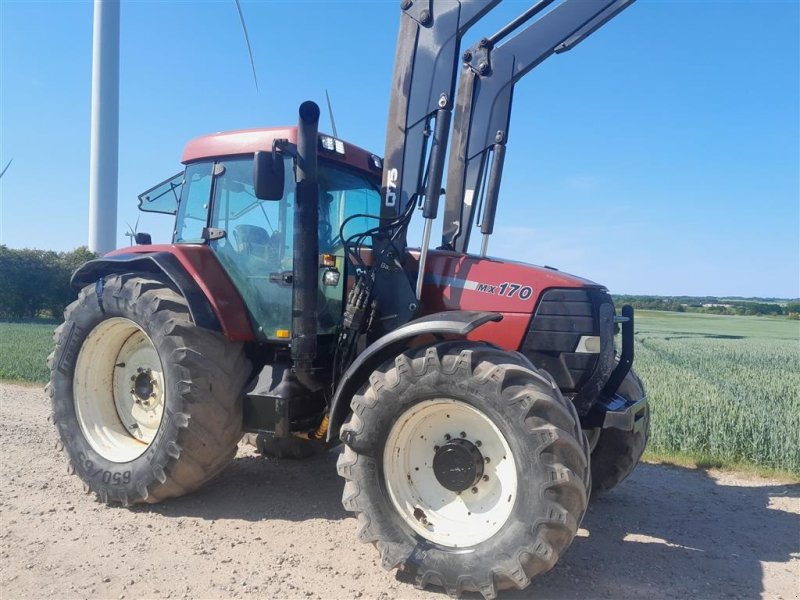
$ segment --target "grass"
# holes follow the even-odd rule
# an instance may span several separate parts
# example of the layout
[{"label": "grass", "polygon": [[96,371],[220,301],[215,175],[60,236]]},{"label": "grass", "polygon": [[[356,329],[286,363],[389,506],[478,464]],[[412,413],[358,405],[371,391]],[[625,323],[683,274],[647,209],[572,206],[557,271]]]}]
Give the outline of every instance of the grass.
[{"label": "grass", "polygon": [[661,453],[648,450],[643,459],[647,463],[684,468],[732,472],[739,476],[745,475],[757,479],[772,479],[783,482],[800,483],[800,473],[785,469],[779,469],[755,465],[748,463],[729,460],[721,460],[702,456],[696,453],[691,454],[675,453]]},{"label": "grass", "polygon": [[800,323],[783,319],[671,313],[639,311],[636,322],[635,368],[645,382],[652,412],[652,432],[649,447],[649,457],[674,457],[684,461],[734,468],[743,464],[778,472],[785,471],[800,476]]},{"label": "grass", "polygon": [[46,383],[49,379],[49,371],[46,364],[46,360],[53,348],[53,332],[58,323],[37,321],[17,323],[0,322],[0,380],[33,383]]}]

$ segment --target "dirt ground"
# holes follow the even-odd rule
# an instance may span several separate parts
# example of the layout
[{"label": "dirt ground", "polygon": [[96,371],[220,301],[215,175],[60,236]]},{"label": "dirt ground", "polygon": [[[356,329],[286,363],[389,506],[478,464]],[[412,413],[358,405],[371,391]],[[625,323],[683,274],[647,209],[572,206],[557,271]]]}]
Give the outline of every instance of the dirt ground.
[{"label": "dirt ground", "polygon": [[[335,471],[336,451],[307,462],[263,460],[246,446],[219,478],[195,494],[158,505],[130,509],[105,507],[83,492],[78,478],[66,474],[64,457],[54,449],[56,440],[45,395],[39,388],[2,384],[0,388],[0,440],[2,444],[0,483],[0,595],[3,599],[56,597],[61,598],[447,598],[440,591],[419,591],[379,568],[376,550],[355,540],[355,521],[340,505],[342,484]],[[785,598],[800,598],[800,485],[696,470],[643,464],[628,481],[612,492],[594,499],[576,540],[555,568],[523,591],[501,592],[500,600],[518,598]]]}]

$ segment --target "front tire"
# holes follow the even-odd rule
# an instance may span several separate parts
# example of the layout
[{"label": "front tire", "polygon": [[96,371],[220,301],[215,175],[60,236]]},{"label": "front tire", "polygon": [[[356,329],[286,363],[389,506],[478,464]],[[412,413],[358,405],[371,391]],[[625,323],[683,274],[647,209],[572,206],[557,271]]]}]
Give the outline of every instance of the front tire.
[{"label": "front tire", "polygon": [[551,568],[572,541],[587,506],[589,476],[588,449],[574,409],[563,397],[550,376],[532,367],[524,358],[482,343],[446,342],[406,352],[379,368],[352,401],[353,414],[340,433],[345,446],[337,468],[346,481],[342,504],[358,516],[360,540],[377,546],[385,569],[400,567],[400,577],[411,580],[419,587],[438,585],[454,596],[472,590],[492,599],[499,589],[527,587],[532,577]]},{"label": "front tire", "polygon": [[194,326],[185,299],[157,278],[129,274],[109,276],[82,290],[77,301],[67,307],[64,323],[55,332],[56,349],[48,361],[52,372],[48,390],[52,405],[53,419],[69,461],[68,470],[81,478],[87,491],[94,492],[103,502],[127,505],[142,502],[153,503],[193,491],[220,472],[234,455],[241,435],[242,415],[241,392],[251,369],[241,344],[228,342],[222,335]]}]

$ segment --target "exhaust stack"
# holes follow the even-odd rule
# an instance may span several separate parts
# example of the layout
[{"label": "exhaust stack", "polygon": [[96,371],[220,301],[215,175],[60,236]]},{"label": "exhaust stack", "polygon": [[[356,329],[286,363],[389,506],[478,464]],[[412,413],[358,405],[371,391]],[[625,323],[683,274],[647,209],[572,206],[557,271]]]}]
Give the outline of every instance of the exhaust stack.
[{"label": "exhaust stack", "polygon": [[318,232],[318,211],[319,187],[317,173],[317,145],[320,110],[317,104],[312,101],[307,101],[300,105],[297,141],[296,192],[293,244],[293,298],[291,355],[297,379],[309,389],[314,390],[320,387],[313,374],[313,364],[317,351],[317,308],[319,251]]}]

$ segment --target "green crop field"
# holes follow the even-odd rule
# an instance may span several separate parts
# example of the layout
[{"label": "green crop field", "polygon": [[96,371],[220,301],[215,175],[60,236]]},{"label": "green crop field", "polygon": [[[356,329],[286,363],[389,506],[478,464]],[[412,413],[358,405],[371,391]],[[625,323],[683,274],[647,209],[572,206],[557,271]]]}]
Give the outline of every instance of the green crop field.
[{"label": "green crop field", "polygon": [[[636,318],[636,354],[634,366],[644,380],[652,410],[652,432],[649,451],[651,457],[672,458],[719,466],[746,465],[800,474],[800,322],[777,318],[638,311]],[[46,383],[48,376],[45,360],[52,348],[53,323],[0,323],[0,379]]]},{"label": "green crop field", "polygon": [[45,383],[49,378],[49,372],[46,365],[46,359],[53,347],[53,333],[57,323],[53,322],[17,323],[0,322],[0,379],[5,380]]},{"label": "green crop field", "polygon": [[648,451],[655,456],[680,456],[697,462],[722,465],[745,464],[800,474],[800,322],[777,318],[725,316],[639,311],[636,318],[634,367],[644,380],[652,410],[652,435]]}]

